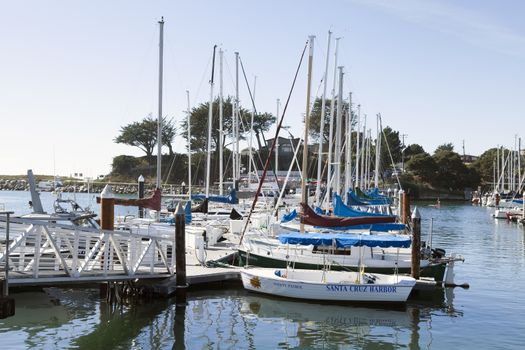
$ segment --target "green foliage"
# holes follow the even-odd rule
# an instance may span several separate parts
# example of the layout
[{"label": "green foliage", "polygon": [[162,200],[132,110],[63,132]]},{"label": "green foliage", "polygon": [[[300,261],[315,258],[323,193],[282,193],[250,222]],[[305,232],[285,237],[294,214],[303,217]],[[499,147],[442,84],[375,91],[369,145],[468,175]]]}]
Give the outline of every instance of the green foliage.
[{"label": "green foliage", "polygon": [[474,168],[469,168],[463,163],[459,154],[452,151],[442,149],[435,153],[433,157],[437,166],[436,180],[432,181],[433,185],[437,185],[438,187],[452,189],[450,190],[462,189],[466,187],[476,188],[479,183],[479,175]]},{"label": "green foliage", "polygon": [[[398,131],[393,131],[393,129],[388,126],[383,129],[381,137],[381,152],[380,156],[381,162],[381,169],[385,170],[393,166],[392,163],[392,159],[393,159],[394,163],[397,163],[401,161],[401,155],[402,145],[400,140]],[[392,158],[390,157],[389,150],[392,156]]]},{"label": "green foliage", "polygon": [[415,175],[419,177],[424,181],[429,182],[435,177],[438,167],[434,159],[427,153],[418,153],[420,154],[413,155],[410,160],[406,162],[406,168]]},{"label": "green foliage", "polygon": [[120,155],[113,158],[112,167],[112,175],[128,175],[132,176],[137,168],[144,165],[142,159],[131,156],[125,155]]},{"label": "green foliage", "polygon": [[436,154],[441,151],[447,151],[452,152],[454,151],[454,147],[452,143],[445,143],[443,144],[438,146],[434,152],[434,154]]},{"label": "green foliage", "polygon": [[[149,161],[151,161],[153,152],[157,141],[157,120],[150,117],[145,117],[142,121],[129,124],[121,127],[119,135],[114,140],[114,142],[128,145],[136,147],[145,152]],[[166,121],[163,117],[162,144],[168,146],[171,155],[173,154],[172,145],[171,145],[176,132],[175,127],[171,121]]]},{"label": "green foliage", "polygon": [[414,155],[425,153],[425,151],[423,147],[418,144],[411,144],[404,148],[404,150],[403,153],[405,161],[407,161],[411,159]]},{"label": "green foliage", "polygon": [[495,163],[497,162],[497,158],[498,148],[491,148],[483,153],[471,166],[479,173],[481,178],[481,182],[484,184],[492,183],[493,182]]},{"label": "green foliage", "polygon": [[[312,141],[314,142],[319,140],[320,132],[321,117],[322,107],[322,98],[318,98],[313,102],[312,110],[310,114],[309,127],[309,135]],[[325,103],[325,111],[324,120],[325,122],[323,132],[323,143],[328,143],[329,137],[329,131],[331,111],[331,100],[326,98]],[[348,102],[343,102],[342,109],[344,113],[344,117],[342,119],[342,129],[343,135],[346,129],[346,117],[348,109]],[[338,128],[337,123],[335,118],[334,120],[334,124],[333,137],[335,141],[335,132]],[[353,116],[354,126],[356,123],[357,117],[352,110]],[[337,98],[334,104],[334,114],[337,110]]]},{"label": "green foliage", "polygon": [[[206,152],[207,150],[209,103],[202,103],[198,106],[193,108],[190,113],[191,133],[191,145],[192,151],[201,152]],[[223,102],[223,145],[227,146],[226,141],[232,138],[233,132],[233,97],[227,97]],[[276,117],[269,113],[257,113],[254,118],[254,130],[256,134],[269,130],[270,126],[275,123]],[[212,148],[216,149],[219,142],[219,98],[212,103],[213,112],[212,131]],[[251,120],[251,113],[245,108],[239,107],[239,111],[243,126],[240,126],[240,139],[243,140],[249,132]],[[183,130],[182,135],[187,141],[187,129],[188,125],[186,117],[181,124]]]}]

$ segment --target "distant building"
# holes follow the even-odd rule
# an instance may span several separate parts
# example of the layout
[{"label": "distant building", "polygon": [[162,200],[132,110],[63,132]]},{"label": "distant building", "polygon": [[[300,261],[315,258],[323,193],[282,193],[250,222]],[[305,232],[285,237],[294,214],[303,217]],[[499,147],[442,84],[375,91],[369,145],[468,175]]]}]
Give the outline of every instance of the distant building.
[{"label": "distant building", "polygon": [[480,156],[468,155],[464,154],[466,155],[461,155],[461,159],[463,163],[468,164],[472,163],[478,160]]}]

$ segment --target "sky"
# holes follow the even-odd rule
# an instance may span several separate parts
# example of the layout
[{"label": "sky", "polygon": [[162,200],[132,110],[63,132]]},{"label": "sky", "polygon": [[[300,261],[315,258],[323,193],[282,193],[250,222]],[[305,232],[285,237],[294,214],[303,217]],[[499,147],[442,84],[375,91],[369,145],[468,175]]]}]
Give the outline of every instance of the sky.
[{"label": "sky", "polygon": [[[251,84],[257,76],[255,100],[258,111],[276,113],[276,100],[285,101],[303,48],[309,35],[315,35],[312,86],[312,98],[321,96],[329,29],[335,37],[341,37],[338,65],[344,66],[344,96],[351,90],[354,104],[361,104],[362,115],[367,114],[369,123],[375,131],[375,115],[381,112],[383,123],[406,135],[405,144],[419,143],[431,154],[438,145],[451,142],[461,154],[464,139],[466,154],[478,155],[487,149],[501,145],[512,147],[524,121],[522,102],[525,95],[525,24],[522,20],[525,2],[514,0],[491,1],[487,0],[359,0],[307,1],[292,0],[152,1],[120,0],[56,1],[0,1],[0,174],[24,174],[30,167],[35,173],[67,175],[79,172],[92,177],[110,172],[113,157],[123,154],[139,156],[143,152],[133,147],[113,143],[121,126],[158,113],[158,21],[162,15],[165,21],[163,114],[179,125],[185,116],[187,89],[192,107],[208,100],[212,48],[216,43],[225,51],[224,94],[234,95],[234,51],[239,52]],[[297,136],[303,133],[302,122],[306,100],[306,64],[303,65],[283,123]],[[334,63],[332,42],[328,80],[328,93],[332,88]],[[250,107],[246,84],[240,84],[241,105]],[[185,140],[179,133],[174,142],[175,152],[185,152]],[[273,138],[274,128],[265,137]]]}]

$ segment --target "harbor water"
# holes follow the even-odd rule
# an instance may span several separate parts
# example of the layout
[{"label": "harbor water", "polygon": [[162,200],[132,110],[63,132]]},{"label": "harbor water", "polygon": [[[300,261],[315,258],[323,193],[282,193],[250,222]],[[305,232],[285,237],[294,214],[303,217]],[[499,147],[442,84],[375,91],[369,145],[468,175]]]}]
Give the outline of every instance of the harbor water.
[{"label": "harbor water", "polygon": [[[405,308],[397,309],[364,308],[359,306],[302,302],[246,292],[240,284],[205,286],[190,290],[186,307],[177,306],[172,298],[122,305],[110,305],[100,299],[98,289],[47,288],[43,290],[15,291],[12,295],[16,300],[16,316],[0,321],[0,334],[3,349],[44,349],[67,348],[96,349],[293,349],[394,349],[398,348],[425,349],[522,349],[525,342],[525,241],[523,227],[505,220],[494,220],[491,216],[494,209],[459,203],[441,203],[440,209],[424,203],[416,203],[422,215],[423,240],[428,240],[430,222],[433,217],[432,245],[463,256],[466,262],[455,265],[455,283],[468,283],[470,288],[440,289],[410,299]],[[29,192],[0,192],[0,203],[19,214],[28,212]],[[78,204],[98,210],[92,196],[75,194]],[[44,193],[41,198],[46,209],[51,210],[53,195]],[[135,214],[134,208],[121,208],[118,215]]]}]

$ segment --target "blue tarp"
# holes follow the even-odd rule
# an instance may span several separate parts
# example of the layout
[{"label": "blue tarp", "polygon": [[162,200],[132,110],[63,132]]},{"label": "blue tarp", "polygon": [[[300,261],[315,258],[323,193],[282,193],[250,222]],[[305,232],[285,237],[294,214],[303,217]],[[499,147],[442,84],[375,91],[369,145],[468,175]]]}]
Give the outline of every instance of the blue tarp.
[{"label": "blue tarp", "polygon": [[513,202],[519,204],[523,205],[523,199],[514,199]]},{"label": "blue tarp", "polygon": [[284,233],[279,235],[279,239],[281,243],[286,244],[314,245],[315,246],[332,246],[334,242],[338,248],[346,248],[354,246],[380,247],[383,248],[393,247],[400,248],[410,248],[411,240],[409,236],[404,237],[400,236],[384,235],[365,235],[343,234],[305,233],[300,233],[292,232],[290,233]]},{"label": "blue tarp", "polygon": [[362,199],[356,195],[356,193],[351,190],[349,190],[347,194],[347,201],[346,205],[381,205],[388,204],[389,202],[387,198],[379,199],[370,199],[368,200]]},{"label": "blue tarp", "polygon": [[372,213],[356,210],[349,207],[345,205],[342,199],[338,194],[334,193],[333,202],[333,212],[335,216],[346,217],[352,217],[375,216],[379,216],[384,217],[389,215],[382,214],[376,213]]},{"label": "blue tarp", "polygon": [[380,223],[376,224],[366,224],[358,225],[343,227],[333,227],[329,229],[338,231],[351,230],[368,230],[372,231],[379,232],[398,231],[403,230],[406,228],[405,224],[397,223]]},{"label": "blue tarp", "polygon": [[[236,195],[236,190],[232,189],[229,195],[225,196],[218,196],[220,195],[213,196],[209,196],[208,199],[209,202],[216,202],[234,204],[238,204],[238,199]],[[205,194],[196,194],[191,196],[192,199],[199,199],[203,200],[206,198]]]},{"label": "blue tarp", "polygon": [[285,223],[290,221],[296,218],[298,214],[295,208],[294,210],[287,214],[284,214],[281,219],[281,223]]}]

